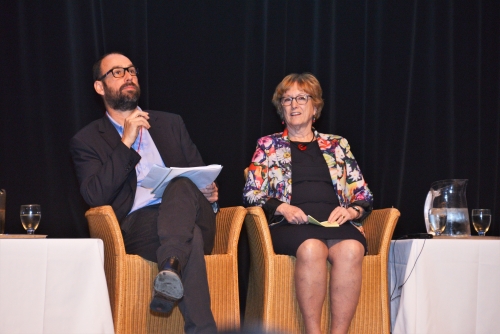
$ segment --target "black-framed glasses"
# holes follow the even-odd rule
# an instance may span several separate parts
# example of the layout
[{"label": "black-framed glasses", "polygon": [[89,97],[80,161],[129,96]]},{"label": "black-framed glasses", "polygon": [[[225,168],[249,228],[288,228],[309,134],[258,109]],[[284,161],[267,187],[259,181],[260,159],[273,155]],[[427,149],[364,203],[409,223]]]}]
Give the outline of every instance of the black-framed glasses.
[{"label": "black-framed glasses", "polygon": [[121,78],[125,76],[125,72],[127,71],[133,76],[137,76],[139,72],[138,68],[134,66],[130,66],[126,68],[122,67],[116,67],[110,70],[104,74],[104,75],[97,79],[99,81],[103,80],[107,75],[111,73],[115,78]]},{"label": "black-framed glasses", "polygon": [[295,97],[283,97],[281,100],[281,104],[284,106],[289,106],[291,105],[293,100],[294,100],[300,105],[305,105],[311,97],[310,95],[299,95]]}]

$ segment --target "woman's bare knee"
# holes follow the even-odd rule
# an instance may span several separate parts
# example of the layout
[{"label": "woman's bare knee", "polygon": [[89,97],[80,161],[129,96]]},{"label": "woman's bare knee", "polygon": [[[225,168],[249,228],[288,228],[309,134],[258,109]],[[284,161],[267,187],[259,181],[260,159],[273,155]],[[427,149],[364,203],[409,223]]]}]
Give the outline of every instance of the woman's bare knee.
[{"label": "woman's bare knee", "polygon": [[364,256],[365,250],[364,246],[356,240],[343,240],[330,248],[328,253],[328,257],[330,261],[345,261],[354,263],[361,262]]},{"label": "woman's bare knee", "polygon": [[324,242],[317,239],[306,239],[298,248],[296,254],[297,260],[312,261],[316,260],[320,260],[326,261],[328,254],[328,249]]}]

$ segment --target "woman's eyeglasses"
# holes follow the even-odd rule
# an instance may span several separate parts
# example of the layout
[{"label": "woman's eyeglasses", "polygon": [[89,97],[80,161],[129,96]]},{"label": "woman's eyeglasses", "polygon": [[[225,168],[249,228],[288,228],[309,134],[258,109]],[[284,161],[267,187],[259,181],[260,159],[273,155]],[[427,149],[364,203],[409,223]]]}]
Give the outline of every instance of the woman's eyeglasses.
[{"label": "woman's eyeglasses", "polygon": [[285,97],[281,99],[281,104],[284,106],[289,106],[291,105],[293,100],[295,100],[296,101],[298,105],[305,105],[311,97],[310,95],[299,95],[295,97]]}]

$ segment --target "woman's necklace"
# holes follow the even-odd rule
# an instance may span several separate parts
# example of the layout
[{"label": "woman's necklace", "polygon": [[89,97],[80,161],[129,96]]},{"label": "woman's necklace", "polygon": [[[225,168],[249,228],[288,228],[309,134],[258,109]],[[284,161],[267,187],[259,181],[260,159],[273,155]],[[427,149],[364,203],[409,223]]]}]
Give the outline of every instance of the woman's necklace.
[{"label": "woman's necklace", "polygon": [[304,151],[306,150],[308,145],[309,145],[309,143],[313,142],[316,138],[314,134],[314,132],[312,138],[310,142],[305,144],[303,143],[299,143],[292,141],[291,142],[295,144],[299,150]]}]

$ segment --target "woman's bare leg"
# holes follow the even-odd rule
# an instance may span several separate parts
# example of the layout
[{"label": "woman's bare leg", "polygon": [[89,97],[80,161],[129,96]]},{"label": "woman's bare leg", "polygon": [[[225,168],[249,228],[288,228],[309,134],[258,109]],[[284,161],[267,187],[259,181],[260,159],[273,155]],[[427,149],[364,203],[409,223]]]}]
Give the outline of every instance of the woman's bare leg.
[{"label": "woman's bare leg", "polygon": [[300,310],[305,324],[306,333],[310,334],[321,333],[321,313],[327,289],[327,266],[326,262],[328,255],[328,249],[324,242],[316,239],[308,239],[299,246],[296,256],[295,276],[295,283],[296,293]]},{"label": "woman's bare leg", "polygon": [[328,260],[332,264],[330,280],[330,290],[331,312],[332,319],[331,326],[331,334],[347,333],[358,303],[361,289],[362,271],[362,263],[365,251],[363,245],[359,242],[355,240],[344,240],[331,247],[328,252]]}]

